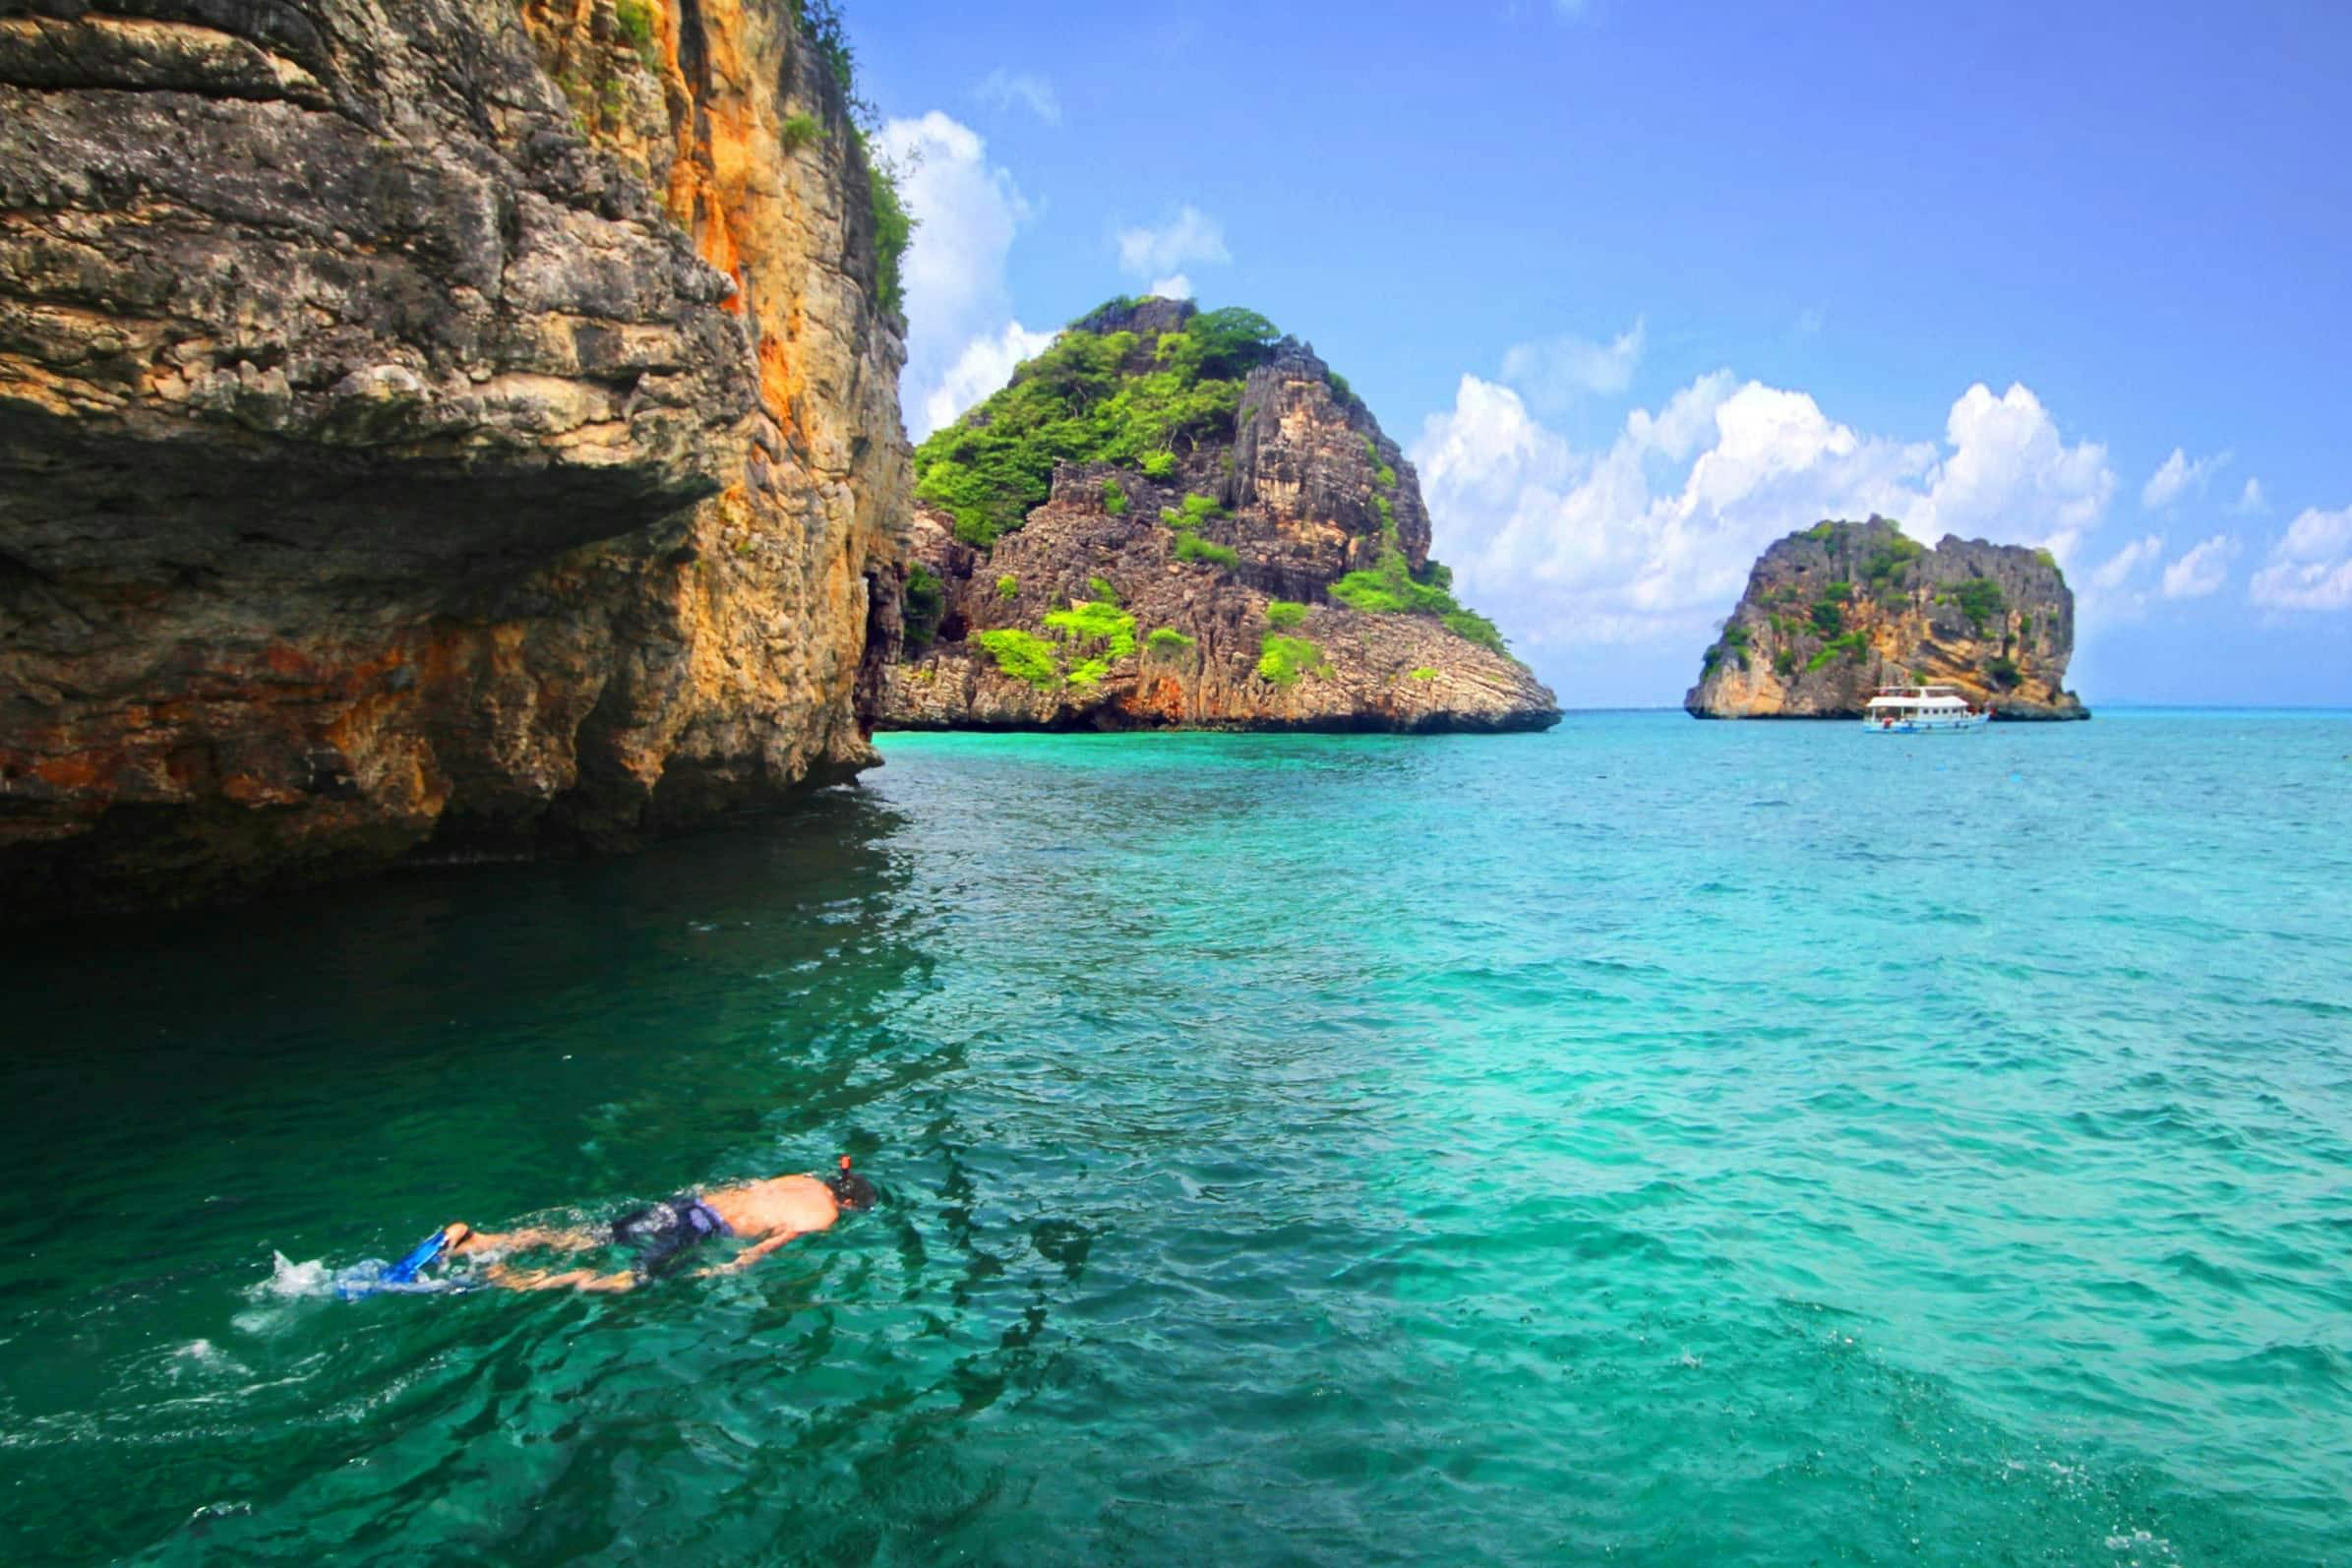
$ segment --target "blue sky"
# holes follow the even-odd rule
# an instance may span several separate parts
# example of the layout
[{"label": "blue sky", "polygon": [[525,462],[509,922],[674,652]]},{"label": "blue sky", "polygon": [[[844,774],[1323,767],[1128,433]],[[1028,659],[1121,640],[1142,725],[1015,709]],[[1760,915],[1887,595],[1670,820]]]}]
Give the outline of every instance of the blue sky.
[{"label": "blue sky", "polygon": [[2352,168],[2342,85],[2352,58],[2352,5],[1851,5],[1599,0],[1428,6],[1176,4],[1147,8],[855,1],[848,20],[891,148],[916,157],[907,414],[917,433],[983,394],[1056,326],[1110,295],[1174,280],[1208,305],[1248,304],[1316,345],[1416,457],[1458,584],[1572,705],[1675,702],[1762,544],[1820,515],[1889,512],[1931,539],[1946,531],[2057,549],[2081,597],[2073,684],[2090,701],[2352,703]]}]

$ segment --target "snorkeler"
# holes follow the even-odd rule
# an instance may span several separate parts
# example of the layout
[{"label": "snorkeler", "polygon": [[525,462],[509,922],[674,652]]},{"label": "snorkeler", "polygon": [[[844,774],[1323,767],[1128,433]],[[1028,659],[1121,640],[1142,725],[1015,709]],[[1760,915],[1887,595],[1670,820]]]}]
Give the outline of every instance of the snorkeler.
[{"label": "snorkeler", "polygon": [[[591,1230],[522,1229],[506,1233],[482,1233],[456,1222],[438,1233],[444,1255],[479,1255],[489,1263],[484,1275],[492,1285],[527,1290],[573,1288],[591,1291],[625,1291],[674,1270],[692,1250],[716,1237],[739,1237],[754,1243],[726,1262],[696,1272],[708,1275],[744,1270],[796,1237],[828,1230],[844,1212],[864,1211],[874,1203],[874,1188],[862,1176],[851,1173],[849,1156],[841,1157],[837,1174],[825,1178],[797,1174],[703,1192],[690,1190]],[[611,1244],[636,1251],[636,1268],[603,1275],[588,1268],[516,1271],[502,1261],[507,1254],[533,1249],[581,1252]]]}]

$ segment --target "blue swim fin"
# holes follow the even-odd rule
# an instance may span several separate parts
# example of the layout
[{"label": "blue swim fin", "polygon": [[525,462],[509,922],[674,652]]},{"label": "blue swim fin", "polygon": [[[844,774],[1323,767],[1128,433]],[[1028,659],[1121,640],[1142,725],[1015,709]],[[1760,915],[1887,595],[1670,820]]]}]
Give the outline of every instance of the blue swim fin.
[{"label": "blue swim fin", "polygon": [[440,1258],[449,1245],[447,1227],[437,1230],[408,1253],[386,1269],[379,1278],[383,1284],[398,1285],[412,1282],[419,1272]]}]

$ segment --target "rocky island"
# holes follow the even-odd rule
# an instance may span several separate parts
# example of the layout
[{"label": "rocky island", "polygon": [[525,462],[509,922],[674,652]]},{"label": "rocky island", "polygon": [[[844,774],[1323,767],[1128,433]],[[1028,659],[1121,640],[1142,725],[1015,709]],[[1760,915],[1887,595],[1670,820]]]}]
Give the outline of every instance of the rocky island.
[{"label": "rocky island", "polygon": [[903,352],[895,279],[906,215],[866,153],[837,17],[785,0],[556,2],[153,0],[110,8],[56,0],[0,15],[0,921],[199,900],[395,862],[620,845],[843,776],[872,758],[863,724],[879,674],[864,668],[871,606],[895,596],[910,479],[896,389]]},{"label": "rocky island", "polygon": [[1742,598],[1704,656],[1700,680],[1685,697],[1685,710],[1700,718],[1856,718],[1881,685],[1937,683],[1955,686],[2007,720],[2087,719],[2089,710],[2063,685],[2074,639],[2074,597],[2057,563],[2046,551],[1946,537],[1931,550],[1906,537],[1894,522],[1875,516],[1862,523],[1826,520],[1772,544],[1755,566]]},{"label": "rocky island", "polygon": [[877,722],[905,728],[1204,728],[1417,731],[1537,729],[1558,722],[1557,701],[1507,650],[1492,624],[1453,599],[1447,569],[1429,557],[1430,525],[1414,470],[1359,398],[1308,348],[1245,309],[1200,313],[1189,301],[1118,299],[1075,323],[997,393],[917,450],[915,515],[902,620],[890,629]]}]

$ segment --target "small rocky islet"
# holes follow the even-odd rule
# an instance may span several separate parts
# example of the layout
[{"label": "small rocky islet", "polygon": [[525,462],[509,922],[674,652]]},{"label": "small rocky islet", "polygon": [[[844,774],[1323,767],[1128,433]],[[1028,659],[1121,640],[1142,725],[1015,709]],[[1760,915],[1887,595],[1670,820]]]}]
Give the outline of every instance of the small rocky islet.
[{"label": "small rocky islet", "polygon": [[1946,537],[1931,549],[1906,536],[1896,522],[1874,515],[1864,522],[1826,520],[1775,542],[1758,561],[1738,604],[1703,656],[1700,680],[1685,696],[1685,710],[1699,718],[1858,718],[1882,685],[1950,685],[2005,720],[2066,720],[2089,718],[2089,711],[2064,682],[2074,643],[2074,596],[2056,560],[2045,550]]},{"label": "small rocky islet", "polygon": [[1071,325],[1007,387],[917,449],[915,517],[904,610],[885,660],[877,722],[895,728],[1190,728],[1500,732],[1549,727],[1561,716],[1553,695],[1509,652],[1493,624],[1454,599],[1449,571],[1430,556],[1430,523],[1414,468],[1346,382],[1303,344],[1252,312],[1153,297],[1116,300]]}]

